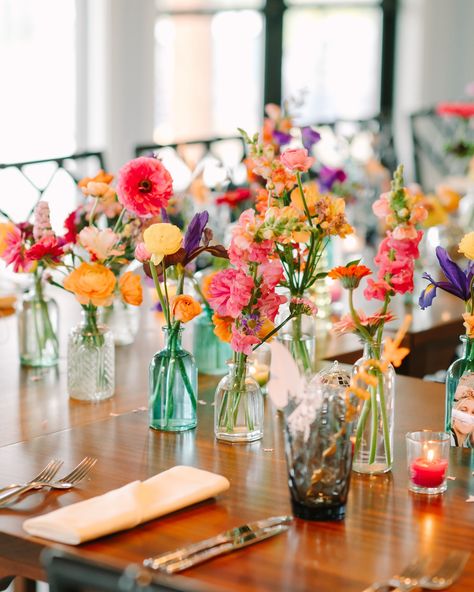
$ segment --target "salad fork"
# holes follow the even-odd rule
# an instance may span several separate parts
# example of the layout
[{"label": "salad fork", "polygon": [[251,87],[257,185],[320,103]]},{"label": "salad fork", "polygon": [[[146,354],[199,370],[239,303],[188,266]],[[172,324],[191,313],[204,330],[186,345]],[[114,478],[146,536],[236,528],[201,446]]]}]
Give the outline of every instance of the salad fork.
[{"label": "salad fork", "polygon": [[[58,461],[53,459],[34,477],[30,480],[24,483],[16,483],[1,487],[0,488],[0,493],[7,490],[14,489],[25,486],[33,482],[40,481],[46,477],[47,477],[50,468],[54,466]],[[58,469],[59,471],[59,466]]]},{"label": "salad fork", "polygon": [[[418,582],[417,587],[433,590],[441,590],[450,587],[460,576],[470,555],[470,552],[460,551],[452,551],[441,565],[435,572],[428,576],[422,576]],[[394,592],[401,590],[407,590],[402,588],[397,588]]]},{"label": "salad fork", "polygon": [[413,589],[418,586],[419,580],[425,572],[429,559],[428,557],[422,556],[411,563],[404,568],[399,575],[395,575],[387,581],[374,583],[362,591],[365,592],[389,592],[387,591],[395,592],[394,588],[399,592],[405,592]]},{"label": "salad fork", "polygon": [[50,487],[56,489],[70,489],[80,481],[84,479],[96,463],[98,459],[90,457],[85,457],[72,471],[57,481],[53,481],[54,474],[50,479],[32,482],[16,490],[0,496],[0,506],[8,503],[19,496],[28,491],[41,489],[44,487]]}]

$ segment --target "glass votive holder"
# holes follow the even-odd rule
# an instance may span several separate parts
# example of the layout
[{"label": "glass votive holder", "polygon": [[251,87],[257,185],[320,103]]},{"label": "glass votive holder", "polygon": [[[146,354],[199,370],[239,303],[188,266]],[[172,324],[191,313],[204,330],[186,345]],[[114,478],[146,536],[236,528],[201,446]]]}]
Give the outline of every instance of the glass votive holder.
[{"label": "glass votive holder", "polygon": [[268,343],[264,342],[255,350],[251,354],[248,359],[250,367],[249,368],[250,374],[257,382],[261,388],[262,392],[266,395],[266,386],[270,378],[271,354],[271,349]]},{"label": "glass votive holder", "polygon": [[425,494],[436,494],[443,493],[447,488],[447,478],[449,461],[450,441],[449,433],[424,430],[422,431],[411,432],[406,434],[407,457],[407,464],[409,484],[409,489],[414,492]]}]

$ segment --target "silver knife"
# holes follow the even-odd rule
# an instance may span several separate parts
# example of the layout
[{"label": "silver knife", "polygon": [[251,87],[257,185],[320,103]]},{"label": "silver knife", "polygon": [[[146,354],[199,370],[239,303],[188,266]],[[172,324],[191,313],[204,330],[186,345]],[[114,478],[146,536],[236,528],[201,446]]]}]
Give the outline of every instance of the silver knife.
[{"label": "silver knife", "polygon": [[159,569],[165,564],[171,561],[180,560],[188,557],[194,554],[235,540],[244,534],[258,531],[270,527],[291,522],[293,518],[287,515],[276,516],[252,522],[230,529],[212,537],[173,551],[164,553],[157,556],[148,558],[143,561],[143,565],[152,569]]},{"label": "silver knife", "polygon": [[159,570],[168,574],[172,574],[182,571],[200,563],[207,561],[217,556],[222,555],[264,540],[273,536],[287,531],[289,526],[282,524],[255,531],[250,531],[236,538],[232,541],[195,553],[188,557],[169,562],[161,566]]}]

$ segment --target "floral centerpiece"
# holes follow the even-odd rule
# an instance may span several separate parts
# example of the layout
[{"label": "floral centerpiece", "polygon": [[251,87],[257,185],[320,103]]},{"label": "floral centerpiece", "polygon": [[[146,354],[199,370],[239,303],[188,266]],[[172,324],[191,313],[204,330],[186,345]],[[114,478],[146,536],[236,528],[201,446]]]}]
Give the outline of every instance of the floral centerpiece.
[{"label": "floral centerpiece", "polygon": [[420,295],[419,302],[421,308],[425,309],[431,305],[439,289],[456,296],[465,303],[465,311],[463,316],[466,333],[460,337],[463,344],[463,352],[461,357],[453,362],[447,371],[446,384],[445,430],[451,434],[451,442],[452,446],[474,447],[473,428],[472,418],[474,414],[474,232],[470,232],[464,236],[459,245],[459,253],[465,257],[468,261],[465,269],[452,260],[444,248],[437,246],[436,255],[445,279],[438,281],[434,280],[427,272],[422,275],[429,282]]},{"label": "floral centerpiece", "polygon": [[359,288],[362,279],[373,274],[370,269],[358,261],[351,262],[344,267],[336,267],[328,273],[331,278],[339,280],[349,294],[349,313],[333,326],[336,333],[353,332],[360,337],[364,345],[364,358],[355,365],[355,373],[368,360],[379,361],[368,369],[370,397],[365,401],[356,429],[354,467],[356,471],[373,473],[390,471],[393,461],[393,417],[394,371],[391,365],[382,364],[383,356],[383,335],[385,324],[395,319],[389,307],[394,294],[404,294],[413,290],[414,261],[419,257],[418,246],[423,233],[415,226],[425,218],[426,212],[415,197],[403,187],[403,169],[400,165],[394,175],[391,192],[382,195],[372,206],[376,216],[384,219],[387,229],[385,238],[381,241],[374,261],[378,268],[376,279],[368,278],[364,296],[367,300],[379,300],[383,303],[375,313],[368,315],[356,309],[354,303],[354,291]]},{"label": "floral centerpiece", "polygon": [[50,272],[63,261],[66,240],[62,237],[57,237],[51,226],[49,207],[46,201],[39,201],[28,218],[33,217],[33,223],[29,222],[15,223],[3,212],[8,221],[0,224],[0,257],[16,272],[30,275],[30,291],[23,296],[18,317],[20,360],[22,365],[39,367],[55,365],[59,360],[58,325],[58,308],[55,301],[45,293],[45,280]]},{"label": "floral centerpiece", "polygon": [[[326,276],[326,272],[320,269],[321,258],[331,236],[344,237],[353,231],[345,216],[345,201],[324,191],[324,186],[313,181],[303,183],[303,175],[308,174],[316,159],[308,155],[308,149],[319,140],[319,133],[309,127],[299,129],[300,141],[303,147],[280,149],[293,138],[287,128],[290,124],[287,117],[278,118],[278,113],[275,108],[272,120],[264,129],[262,142],[257,133],[251,138],[241,129],[249,148],[247,165],[255,178],[262,180],[256,199],[257,216],[252,218],[246,213],[246,226],[263,246],[268,241],[268,252],[278,257],[282,265],[283,273],[278,285],[288,293],[290,302],[307,301],[311,289],[318,280]],[[303,314],[292,314],[292,318],[279,337],[289,348],[303,372],[311,372],[314,360],[314,327],[305,327]],[[233,243],[240,248],[239,243],[243,241],[239,238]]]}]

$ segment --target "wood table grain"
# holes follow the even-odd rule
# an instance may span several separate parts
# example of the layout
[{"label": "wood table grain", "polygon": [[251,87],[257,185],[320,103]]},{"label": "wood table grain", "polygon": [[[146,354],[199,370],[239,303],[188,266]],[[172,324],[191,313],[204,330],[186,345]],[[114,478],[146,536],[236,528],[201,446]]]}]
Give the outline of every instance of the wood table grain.
[{"label": "wood table grain", "polygon": [[[74,490],[66,492],[37,492],[12,508],[0,510],[0,577],[17,574],[35,579],[45,578],[39,557],[45,547],[59,548],[89,559],[122,568],[131,562],[139,563],[146,557],[196,541],[247,521],[290,512],[281,416],[267,399],[264,439],[251,444],[231,445],[217,442],[212,434],[213,391],[212,387],[201,390],[197,429],[179,435],[149,430],[146,411],[127,412],[36,437],[0,448],[0,467],[3,480],[10,481],[27,477],[54,455],[63,458],[68,468],[86,455],[98,456],[99,461],[89,479]],[[408,492],[404,436],[408,430],[442,427],[444,390],[441,385],[401,376],[397,378],[395,418],[395,468],[390,474],[374,477],[353,474],[345,520],[340,522],[313,522],[296,520],[287,533],[185,571],[180,576],[210,588],[233,591],[360,591],[371,582],[390,576],[419,553],[429,553],[438,557],[455,548],[473,551],[474,504],[466,503],[467,496],[474,494],[474,458],[469,450],[452,450],[448,491],[440,496],[423,496]],[[118,533],[75,547],[60,545],[26,535],[22,528],[24,519],[104,492],[136,479],[144,479],[178,464],[191,465],[225,475],[231,482],[230,490],[216,498],[182,510],[127,531]],[[474,555],[452,591],[474,590]]]}]

